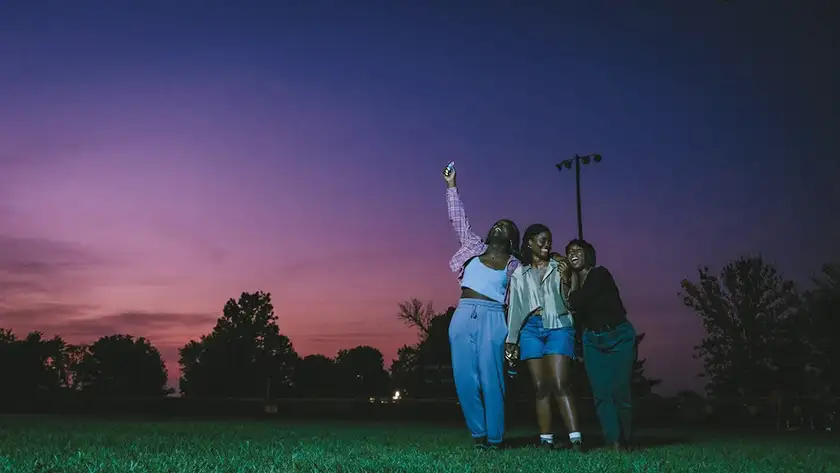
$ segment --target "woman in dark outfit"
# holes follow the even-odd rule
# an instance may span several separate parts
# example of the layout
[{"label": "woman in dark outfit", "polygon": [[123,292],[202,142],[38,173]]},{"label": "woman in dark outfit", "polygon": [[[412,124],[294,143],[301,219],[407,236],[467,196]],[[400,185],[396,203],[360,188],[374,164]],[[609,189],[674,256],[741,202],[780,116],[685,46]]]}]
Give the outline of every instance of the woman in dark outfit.
[{"label": "woman in dark outfit", "polygon": [[568,301],[575,318],[582,326],[583,357],[586,371],[590,381],[597,413],[607,444],[619,450],[631,441],[632,421],[631,377],[636,357],[636,332],[632,324],[628,321],[618,288],[610,272],[602,266],[596,266],[595,249],[587,241],[576,239],[567,244],[566,254],[572,268],[564,277],[564,283],[569,285]]}]

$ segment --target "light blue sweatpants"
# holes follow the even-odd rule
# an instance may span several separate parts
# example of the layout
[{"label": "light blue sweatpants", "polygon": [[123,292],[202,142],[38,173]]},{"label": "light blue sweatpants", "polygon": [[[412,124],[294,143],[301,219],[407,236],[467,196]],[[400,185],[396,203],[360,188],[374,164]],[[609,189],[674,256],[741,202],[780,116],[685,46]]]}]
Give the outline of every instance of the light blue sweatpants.
[{"label": "light blue sweatpants", "polygon": [[451,347],[453,374],[458,397],[468,428],[474,438],[487,437],[488,443],[501,443],[504,435],[504,397],[505,393],[504,344],[508,333],[503,306],[499,302],[477,299],[461,299],[449,326],[449,336]]}]

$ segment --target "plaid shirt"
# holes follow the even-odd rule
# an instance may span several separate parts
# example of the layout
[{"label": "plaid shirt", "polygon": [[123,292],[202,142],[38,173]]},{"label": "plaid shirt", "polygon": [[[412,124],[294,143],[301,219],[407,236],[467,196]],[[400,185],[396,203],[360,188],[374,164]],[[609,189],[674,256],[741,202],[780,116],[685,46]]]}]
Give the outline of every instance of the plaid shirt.
[{"label": "plaid shirt", "polygon": [[[451,259],[449,263],[451,271],[456,273],[458,281],[462,280],[464,272],[464,265],[470,259],[484,253],[488,247],[482,238],[473,232],[466,216],[463,204],[456,188],[447,188],[446,195],[449,220],[459,240],[461,246]],[[515,257],[511,256],[507,264],[507,275],[509,279],[520,263]],[[510,295],[506,294],[506,304]]]}]

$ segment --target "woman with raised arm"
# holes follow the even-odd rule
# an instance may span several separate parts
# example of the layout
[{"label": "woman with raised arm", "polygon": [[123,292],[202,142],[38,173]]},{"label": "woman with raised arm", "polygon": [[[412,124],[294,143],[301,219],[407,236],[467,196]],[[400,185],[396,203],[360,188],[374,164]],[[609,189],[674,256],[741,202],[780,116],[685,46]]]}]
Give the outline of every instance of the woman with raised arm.
[{"label": "woman with raised arm", "polygon": [[540,443],[543,448],[553,449],[555,445],[552,424],[551,402],[554,398],[565,423],[573,450],[579,451],[583,449],[582,436],[579,428],[575,400],[572,393],[570,376],[575,355],[575,330],[572,316],[568,311],[561,281],[569,272],[569,264],[565,257],[551,253],[552,239],[550,230],[542,224],[534,224],[527,228],[523,237],[521,249],[521,266],[515,270],[511,278],[508,314],[508,335],[506,349],[510,358],[516,358],[517,351],[520,359],[525,361],[531,374],[536,396],[536,409],[537,421],[540,432]]},{"label": "woman with raised arm", "polygon": [[462,290],[461,297],[449,327],[453,373],[457,395],[467,424],[478,449],[495,449],[501,446],[504,435],[505,355],[504,345],[507,334],[504,306],[507,301],[507,291],[510,276],[520,263],[514,254],[519,238],[518,230],[512,221],[503,219],[496,222],[484,240],[473,232],[466,217],[456,184],[456,172],[451,162],[443,171],[447,187],[446,195],[449,219],[461,245],[450,261],[450,269],[456,274]]},{"label": "woman with raised arm", "polygon": [[574,239],[566,247],[566,252],[572,271],[565,281],[570,286],[568,298],[569,305],[576,319],[582,325],[583,358],[595,402],[596,411],[607,443],[619,451],[632,440],[632,402],[631,381],[633,368],[636,360],[636,331],[629,321],[616,283],[610,272],[604,266],[596,266],[596,255],[594,247],[584,240]]}]

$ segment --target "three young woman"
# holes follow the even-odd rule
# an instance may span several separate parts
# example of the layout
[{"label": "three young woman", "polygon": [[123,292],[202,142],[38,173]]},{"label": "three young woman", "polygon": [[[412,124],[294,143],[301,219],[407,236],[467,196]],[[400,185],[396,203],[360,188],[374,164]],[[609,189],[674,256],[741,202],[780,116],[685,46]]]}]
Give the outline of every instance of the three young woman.
[{"label": "three young woman", "polygon": [[[543,225],[533,225],[527,229],[522,245],[522,256],[517,256],[518,230],[511,220],[497,220],[484,240],[472,231],[457,190],[454,167],[447,166],[444,171],[449,219],[461,245],[450,261],[450,268],[456,275],[463,291],[449,328],[453,372],[457,394],[467,425],[479,449],[494,449],[501,446],[504,435],[505,355],[526,360],[536,390],[538,422],[541,444],[552,448],[554,441],[551,425],[551,398],[555,396],[574,449],[583,449],[574,400],[570,392],[569,378],[574,352],[574,319],[583,326],[584,361],[590,381],[598,415],[607,442],[617,448],[629,441],[632,433],[632,404],[630,394],[630,381],[636,356],[635,330],[628,320],[616,284],[608,270],[595,264],[595,247],[582,240],[573,240],[566,247],[566,257],[551,257],[551,232]],[[506,323],[505,304],[509,308]]]}]

